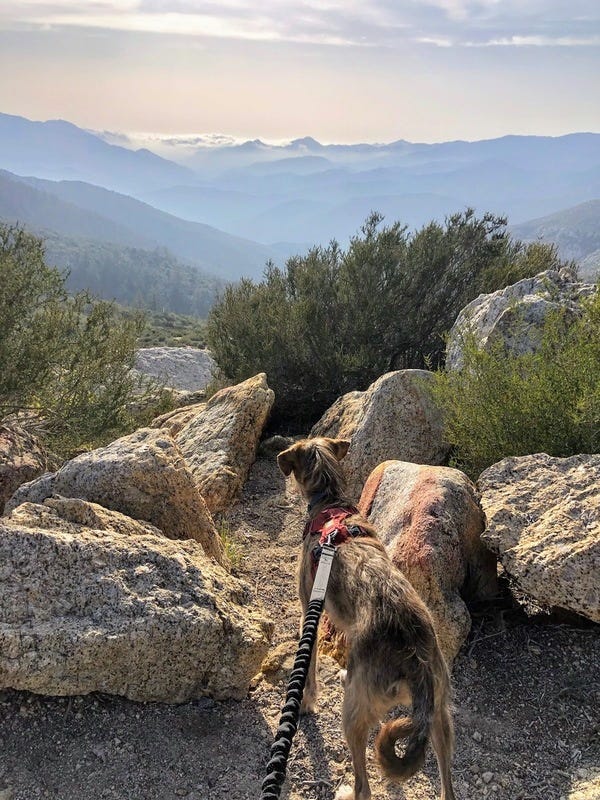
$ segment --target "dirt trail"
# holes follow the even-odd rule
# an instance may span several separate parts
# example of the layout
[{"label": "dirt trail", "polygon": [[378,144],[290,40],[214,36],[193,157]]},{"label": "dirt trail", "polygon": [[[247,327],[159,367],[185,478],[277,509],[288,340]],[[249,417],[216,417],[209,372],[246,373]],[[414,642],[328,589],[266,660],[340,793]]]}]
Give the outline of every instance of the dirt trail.
[{"label": "dirt trail", "polygon": [[[215,703],[207,699],[176,706],[135,703],[106,695],[53,699],[12,691],[0,693],[0,800],[94,800],[106,797],[121,800],[258,800],[266,760],[285,691],[285,669],[278,670],[275,658],[269,682],[262,679],[243,702]],[[454,771],[458,800],[486,797],[513,800],[560,800],[593,776],[600,766],[600,638],[597,628],[582,628],[534,623],[513,610],[488,609],[474,616],[473,632],[454,665],[456,744]],[[276,622],[275,645],[290,650],[297,633],[299,613],[295,585],[295,566],[304,512],[301,502],[287,490],[273,460],[258,459],[240,502],[227,516],[232,535],[242,555],[239,571],[255,588],[256,594]],[[294,743],[283,798],[290,800],[331,800],[338,783],[351,780],[350,760],[340,732],[341,689],[337,680],[337,665],[323,658],[320,672],[322,689],[319,713],[303,721]],[[429,756],[425,771],[402,787],[387,787],[378,777],[369,750],[373,800],[434,800],[439,792],[434,756]],[[584,800],[596,800],[600,795],[590,791]]]}]

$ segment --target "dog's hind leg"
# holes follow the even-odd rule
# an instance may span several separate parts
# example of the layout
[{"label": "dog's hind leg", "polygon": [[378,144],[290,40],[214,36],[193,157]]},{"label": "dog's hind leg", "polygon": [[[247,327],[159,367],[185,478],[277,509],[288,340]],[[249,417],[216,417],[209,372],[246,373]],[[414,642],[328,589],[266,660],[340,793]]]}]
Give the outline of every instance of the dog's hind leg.
[{"label": "dog's hind leg", "polygon": [[443,704],[436,711],[431,729],[431,740],[435,753],[438,765],[441,783],[441,800],[455,800],[455,795],[453,790],[450,766],[453,750],[454,737],[452,720],[448,708]]},{"label": "dog's hind leg", "polygon": [[350,673],[346,680],[346,687],[343,706],[343,728],[345,737],[351,753],[354,775],[354,788],[341,787],[336,796],[335,800],[370,800],[371,796],[366,767],[366,748],[369,731],[376,723],[377,719],[368,708],[367,699],[362,692],[357,682],[353,683]]}]

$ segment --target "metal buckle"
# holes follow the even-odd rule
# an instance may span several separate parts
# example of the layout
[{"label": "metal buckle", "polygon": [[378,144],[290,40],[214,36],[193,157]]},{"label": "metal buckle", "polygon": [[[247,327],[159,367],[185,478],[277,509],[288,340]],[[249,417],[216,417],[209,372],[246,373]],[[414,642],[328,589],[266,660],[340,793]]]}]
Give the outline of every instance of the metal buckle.
[{"label": "metal buckle", "polygon": [[333,531],[328,534],[323,544],[329,546],[334,546],[334,541],[336,537],[339,532],[339,528],[335,528]]}]

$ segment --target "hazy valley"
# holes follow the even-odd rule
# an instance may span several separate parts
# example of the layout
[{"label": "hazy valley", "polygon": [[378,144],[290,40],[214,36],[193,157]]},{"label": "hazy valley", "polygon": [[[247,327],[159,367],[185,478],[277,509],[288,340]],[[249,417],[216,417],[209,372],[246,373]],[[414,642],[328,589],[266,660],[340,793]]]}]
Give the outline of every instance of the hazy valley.
[{"label": "hazy valley", "polygon": [[324,145],[309,137],[274,146],[258,140],[215,146],[174,137],[160,148],[170,159],[135,146],[127,137],[92,133],[65,121],[35,122],[2,113],[0,117],[0,219],[21,224],[46,237],[50,262],[70,270],[70,286],[78,289],[86,285],[101,296],[128,303],[204,316],[220,286],[245,276],[259,280],[268,261],[282,265],[289,256],[336,238],[344,247],[372,210],[383,214],[387,222],[398,220],[412,229],[469,207],[507,216],[514,235],[527,241],[539,239],[556,242],[563,257],[577,259],[585,276],[594,277],[600,260],[600,135],[583,133],[557,137],[510,136],[486,141],[419,144],[400,140],[389,144]]}]

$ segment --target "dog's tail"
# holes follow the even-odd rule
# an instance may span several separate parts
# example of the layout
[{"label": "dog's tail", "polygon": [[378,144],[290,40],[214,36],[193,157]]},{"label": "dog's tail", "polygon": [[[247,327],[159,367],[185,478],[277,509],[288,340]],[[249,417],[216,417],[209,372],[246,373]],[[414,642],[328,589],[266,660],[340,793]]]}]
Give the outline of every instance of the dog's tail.
[{"label": "dog's tail", "polygon": [[[413,699],[412,717],[404,717],[390,721],[382,726],[375,741],[375,754],[381,770],[387,778],[397,781],[404,781],[416,773],[423,766],[434,712],[435,701],[434,696],[434,678],[430,663],[419,662],[418,668],[411,672],[407,677]],[[405,751],[402,756],[397,755],[395,748],[396,742],[403,738],[407,739]]]}]

